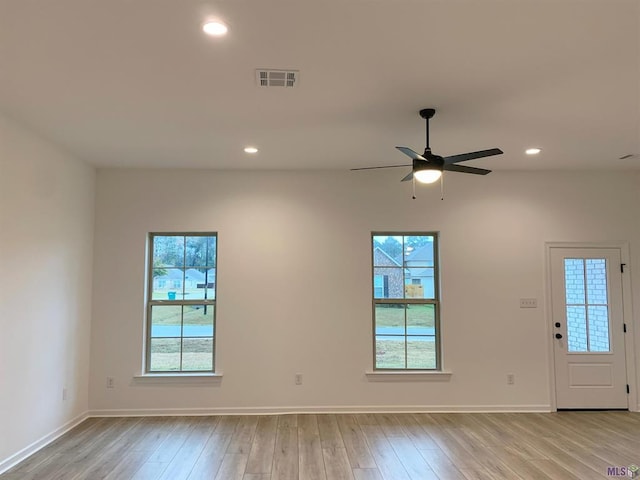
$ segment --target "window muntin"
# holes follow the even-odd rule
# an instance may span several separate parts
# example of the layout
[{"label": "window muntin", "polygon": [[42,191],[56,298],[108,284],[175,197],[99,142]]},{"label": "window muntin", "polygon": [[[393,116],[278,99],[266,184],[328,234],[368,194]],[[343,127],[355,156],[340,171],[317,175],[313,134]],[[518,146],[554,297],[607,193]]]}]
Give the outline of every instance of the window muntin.
[{"label": "window muntin", "polygon": [[374,354],[374,369],[379,370],[440,370],[439,327],[439,294],[437,264],[437,233],[372,233]]},{"label": "window muntin", "polygon": [[567,327],[568,351],[572,353],[601,352],[610,352],[610,330],[608,296],[608,285],[606,259],[602,258],[564,258],[565,281],[566,321]]},{"label": "window muntin", "polygon": [[146,368],[147,373],[178,372],[214,372],[215,335],[217,234],[213,233],[153,233],[149,235],[150,247],[147,314],[147,335]]}]

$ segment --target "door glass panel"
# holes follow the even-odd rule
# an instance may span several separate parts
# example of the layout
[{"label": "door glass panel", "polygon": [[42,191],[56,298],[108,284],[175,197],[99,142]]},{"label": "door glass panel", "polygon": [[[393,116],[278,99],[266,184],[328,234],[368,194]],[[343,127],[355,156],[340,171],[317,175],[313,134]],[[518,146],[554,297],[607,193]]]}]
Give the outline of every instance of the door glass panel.
[{"label": "door glass panel", "polygon": [[584,259],[573,259],[567,258],[565,261],[565,279],[566,301],[567,305],[576,304],[585,304],[584,274]]},{"label": "door glass panel", "polygon": [[587,294],[588,302],[591,305],[597,304],[602,305],[607,305],[607,289],[606,266],[605,259],[586,259]]},{"label": "door glass panel", "polygon": [[610,352],[607,282],[606,259],[592,258],[585,259],[579,258],[564,258],[565,280],[566,312],[568,352]]},{"label": "door glass panel", "polygon": [[567,326],[568,348],[568,352],[588,352],[586,317],[586,311],[584,306],[567,306]]},{"label": "door glass panel", "polygon": [[610,350],[609,345],[609,329],[608,308],[605,306],[590,306],[588,308],[589,330],[589,350],[593,352],[607,352]]}]

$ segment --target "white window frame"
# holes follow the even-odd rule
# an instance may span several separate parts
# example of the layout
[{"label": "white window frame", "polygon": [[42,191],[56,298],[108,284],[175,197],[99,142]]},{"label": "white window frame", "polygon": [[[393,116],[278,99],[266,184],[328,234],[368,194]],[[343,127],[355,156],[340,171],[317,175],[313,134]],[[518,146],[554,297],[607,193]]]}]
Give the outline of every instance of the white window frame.
[{"label": "white window frame", "polygon": [[[162,375],[166,374],[175,375],[212,374],[216,373],[216,340],[217,336],[216,325],[217,305],[216,305],[218,277],[217,279],[218,232],[150,232],[148,236],[147,285],[146,308],[145,363],[145,375]],[[213,326],[212,345],[212,368],[204,370],[182,370],[182,360],[180,370],[151,370],[151,338],[165,338],[163,337],[152,337],[152,307],[161,305],[180,306],[199,305],[213,307]],[[216,268],[216,272],[212,298],[202,299],[185,299],[184,295],[176,294],[174,299],[153,299],[154,279],[153,275],[154,265],[154,238],[164,236],[189,237],[212,237],[216,239],[215,248],[216,248],[214,265],[202,266],[208,268]],[[190,337],[184,337],[181,332],[180,338],[181,342],[180,350],[182,359],[183,340]],[[173,286],[177,280],[169,282]],[[210,338],[208,337],[192,337],[196,338]],[[189,267],[184,265],[185,270]],[[184,289],[184,284],[180,288]]]},{"label": "white window frame", "polygon": [[[371,244],[372,287],[372,337],[373,373],[416,372],[442,372],[440,324],[440,305],[439,258],[439,232],[403,232],[371,232]],[[405,368],[385,368],[377,366],[376,349],[376,308],[377,304],[428,305],[434,305],[435,351],[435,368],[407,368],[406,363],[406,347],[405,350]],[[375,236],[391,236],[396,237],[419,236],[426,236],[433,237],[434,298],[430,299],[426,298],[376,298],[375,283],[376,267],[381,268],[375,264],[375,253],[374,240]],[[381,267],[384,268],[408,268],[403,264],[398,267]],[[405,332],[405,345],[409,335]],[[403,261],[405,254],[402,248]]]}]

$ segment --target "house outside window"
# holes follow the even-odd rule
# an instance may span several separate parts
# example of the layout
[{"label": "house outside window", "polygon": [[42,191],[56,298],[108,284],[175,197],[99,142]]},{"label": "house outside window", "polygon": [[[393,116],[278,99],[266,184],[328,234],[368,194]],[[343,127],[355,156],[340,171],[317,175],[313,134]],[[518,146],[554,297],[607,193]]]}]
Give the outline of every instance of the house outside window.
[{"label": "house outside window", "polygon": [[374,365],[375,370],[440,370],[439,312],[438,259],[438,233],[404,233],[374,232],[372,236],[373,293]]},{"label": "house outside window", "polygon": [[150,373],[173,372],[215,372],[215,330],[217,235],[213,233],[150,233],[149,238],[149,248],[147,292],[147,324],[146,371]]}]

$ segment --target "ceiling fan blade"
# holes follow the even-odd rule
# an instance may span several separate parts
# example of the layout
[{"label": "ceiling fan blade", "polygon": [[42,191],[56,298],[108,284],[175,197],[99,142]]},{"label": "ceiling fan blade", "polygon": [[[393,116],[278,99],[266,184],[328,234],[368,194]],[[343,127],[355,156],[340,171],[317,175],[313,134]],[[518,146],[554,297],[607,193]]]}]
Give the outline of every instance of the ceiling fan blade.
[{"label": "ceiling fan blade", "polygon": [[400,181],[403,182],[412,180],[413,176],[413,171],[411,172]]},{"label": "ceiling fan blade", "polygon": [[452,171],[457,172],[474,174],[481,175],[485,175],[492,172],[490,170],[477,168],[451,164],[449,165],[444,165],[442,170],[448,171]]},{"label": "ceiling fan blade", "polygon": [[445,165],[448,165],[456,163],[490,156],[499,155],[504,153],[503,151],[497,148],[485,150],[480,151],[445,157],[444,156],[444,161]]},{"label": "ceiling fan blade", "polygon": [[415,160],[429,161],[427,159],[413,150],[407,147],[404,147],[396,146],[396,148],[411,158]]},{"label": "ceiling fan blade", "polygon": [[404,167],[408,167],[413,166],[410,164],[405,164],[401,165],[392,165],[386,166],[366,167],[356,168],[350,169],[351,171],[366,170],[376,169],[391,168]]}]

